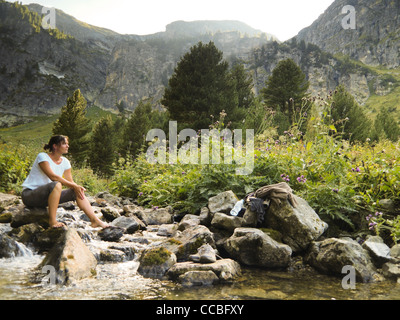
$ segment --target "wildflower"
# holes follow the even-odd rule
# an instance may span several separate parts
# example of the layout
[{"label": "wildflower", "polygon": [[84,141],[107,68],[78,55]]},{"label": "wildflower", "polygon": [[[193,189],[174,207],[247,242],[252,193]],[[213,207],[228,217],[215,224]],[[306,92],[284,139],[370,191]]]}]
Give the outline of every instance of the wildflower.
[{"label": "wildflower", "polygon": [[376,222],[371,222],[369,225],[369,230],[373,230],[377,224]]},{"label": "wildflower", "polygon": [[366,216],[366,220],[368,221],[372,218],[372,214],[368,214],[370,215]]},{"label": "wildflower", "polygon": [[289,176],[285,174],[281,174],[281,177],[284,181],[289,182],[290,181],[290,177]]},{"label": "wildflower", "polygon": [[143,192],[140,192],[138,195],[139,197],[143,195]]},{"label": "wildflower", "polygon": [[336,188],[332,189],[333,192],[338,193],[340,191]]},{"label": "wildflower", "polygon": [[308,180],[304,177],[304,175],[299,176],[301,177],[297,177],[297,181],[300,183],[304,183]]},{"label": "wildflower", "polygon": [[381,216],[384,214],[381,212],[377,212],[376,211],[375,216]]}]

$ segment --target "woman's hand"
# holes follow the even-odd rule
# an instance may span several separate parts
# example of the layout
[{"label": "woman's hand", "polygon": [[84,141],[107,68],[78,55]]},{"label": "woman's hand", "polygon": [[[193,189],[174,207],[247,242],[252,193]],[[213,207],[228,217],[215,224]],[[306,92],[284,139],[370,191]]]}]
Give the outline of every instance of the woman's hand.
[{"label": "woman's hand", "polygon": [[82,186],[76,184],[74,187],[74,190],[76,194],[79,198],[83,200],[85,196],[84,192],[87,190]]}]

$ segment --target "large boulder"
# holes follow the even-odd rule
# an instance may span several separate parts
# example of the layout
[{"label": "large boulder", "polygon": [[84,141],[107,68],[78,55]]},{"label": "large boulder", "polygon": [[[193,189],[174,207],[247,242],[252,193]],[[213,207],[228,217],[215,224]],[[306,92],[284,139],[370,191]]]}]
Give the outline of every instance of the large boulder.
[{"label": "large boulder", "polygon": [[233,191],[229,190],[221,193],[213,197],[209,198],[208,205],[209,211],[213,214],[217,212],[229,213],[234,206],[239,200],[235,194],[234,195]]},{"label": "large boulder", "polygon": [[369,236],[366,240],[362,245],[362,247],[368,251],[373,261],[377,267],[381,267],[385,262],[389,262],[393,260],[393,259],[390,254],[390,248],[386,245],[381,237],[377,236]]},{"label": "large boulder", "polygon": [[305,200],[297,196],[293,196],[298,204],[294,207],[286,200],[279,204],[271,200],[270,206],[266,215],[266,222],[269,227],[278,231],[283,235],[283,242],[289,245],[294,252],[305,251],[311,242],[316,240],[325,232],[328,227],[327,223],[324,222],[308,204]]},{"label": "large boulder", "polygon": [[92,276],[95,272],[97,261],[95,257],[81,239],[75,229],[70,228],[66,230],[64,228],[64,233],[43,260],[40,266],[42,269],[46,266],[53,266],[56,273],[56,282],[64,284]]},{"label": "large boulder", "polygon": [[137,216],[147,225],[156,225],[169,224],[173,223],[173,211],[171,207],[161,208],[155,208],[157,207],[150,209],[146,209],[138,211],[134,214]]},{"label": "large boulder", "polygon": [[112,221],[111,225],[115,227],[119,227],[125,229],[125,233],[131,234],[139,230],[140,228],[140,223],[138,218],[136,217],[130,217],[120,216]]},{"label": "large boulder", "polygon": [[288,266],[291,260],[292,249],[288,245],[277,242],[261,230],[254,228],[237,228],[232,236],[225,241],[224,248],[232,258],[245,265],[272,268],[283,268]]},{"label": "large boulder", "polygon": [[305,257],[305,261],[313,267],[322,272],[327,274],[342,275],[343,266],[351,266],[354,268],[357,280],[364,282],[372,282],[379,279],[375,268],[367,251],[356,241],[349,238],[330,238],[325,240],[317,242],[313,242],[309,249],[309,251]]},{"label": "large boulder", "polygon": [[23,251],[20,244],[14,239],[9,236],[5,234],[0,233],[0,258],[10,258],[18,256],[23,255]]}]

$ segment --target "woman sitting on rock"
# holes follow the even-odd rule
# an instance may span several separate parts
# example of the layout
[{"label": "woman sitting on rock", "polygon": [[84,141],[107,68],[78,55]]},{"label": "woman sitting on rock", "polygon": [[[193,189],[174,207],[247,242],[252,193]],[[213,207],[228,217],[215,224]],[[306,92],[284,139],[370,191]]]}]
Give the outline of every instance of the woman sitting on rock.
[{"label": "woman sitting on rock", "polygon": [[[22,185],[24,189],[21,194],[23,203],[29,207],[48,207],[50,227],[56,228],[63,227],[64,224],[56,220],[56,214],[59,203],[62,203],[76,200],[79,207],[90,219],[92,227],[108,227],[108,225],[100,220],[95,214],[93,209],[85,194],[86,189],[73,181],[70,161],[61,155],[68,153],[69,146],[68,141],[68,137],[60,135],[51,137],[49,143],[44,146],[44,150],[49,150],[49,153],[43,152],[39,153],[35,160],[28,176]],[[66,186],[68,189],[63,190],[61,186]]]}]

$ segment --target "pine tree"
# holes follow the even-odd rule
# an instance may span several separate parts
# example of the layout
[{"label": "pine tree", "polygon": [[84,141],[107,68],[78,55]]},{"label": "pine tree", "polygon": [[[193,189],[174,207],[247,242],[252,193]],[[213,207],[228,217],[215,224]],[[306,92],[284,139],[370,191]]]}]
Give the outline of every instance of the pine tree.
[{"label": "pine tree", "polygon": [[337,131],[342,134],[342,138],[353,141],[364,141],[368,138],[370,134],[371,122],[350,93],[346,91],[345,87],[342,85],[338,85],[332,98],[332,107],[331,116]]},{"label": "pine tree", "polygon": [[91,131],[90,120],[86,118],[86,110],[87,102],[81,93],[79,89],[76,89],[72,96],[67,98],[67,104],[62,107],[60,117],[54,122],[52,132],[54,136],[59,134],[69,136],[69,153],[74,161],[79,165],[83,163],[87,156],[89,144],[88,133]]},{"label": "pine tree", "polygon": [[374,122],[374,131],[375,139],[378,140],[384,138],[386,138],[394,142],[398,141],[400,137],[400,127],[398,123],[393,116],[386,107],[383,107],[378,113],[376,118]]},{"label": "pine tree", "polygon": [[89,162],[91,167],[95,173],[103,175],[107,177],[112,176],[113,172],[113,167],[112,165],[116,157],[114,152],[115,148],[114,146],[113,127],[113,123],[110,115],[103,118],[95,125],[90,141],[90,155]]},{"label": "pine tree", "polygon": [[[307,91],[309,87],[309,83],[306,79],[305,75],[297,64],[291,59],[287,59],[279,62],[272,72],[272,74],[266,82],[266,87],[261,90],[261,93],[268,107],[273,108],[280,113],[283,119],[280,121],[286,126],[293,123],[293,112],[302,105],[302,99],[307,96]],[[282,130],[288,128],[279,128]]]},{"label": "pine tree", "polygon": [[229,75],[229,67],[227,62],[223,58],[223,53],[215,47],[214,43],[210,42],[205,45],[201,42],[191,48],[189,52],[184,55],[178,63],[173,74],[169,80],[168,86],[165,90],[163,98],[161,102],[168,110],[172,120],[178,121],[178,126],[189,127],[196,130],[199,129],[207,128],[210,123],[210,115],[217,116],[223,109],[230,116],[237,105],[237,98],[234,88],[235,83]]},{"label": "pine tree", "polygon": [[147,133],[150,128],[151,124],[152,110],[151,104],[149,103],[140,102],[128,120],[123,131],[123,138],[121,142],[120,151],[121,155],[124,156],[130,155],[135,157],[141,150],[145,142],[145,138]]}]

